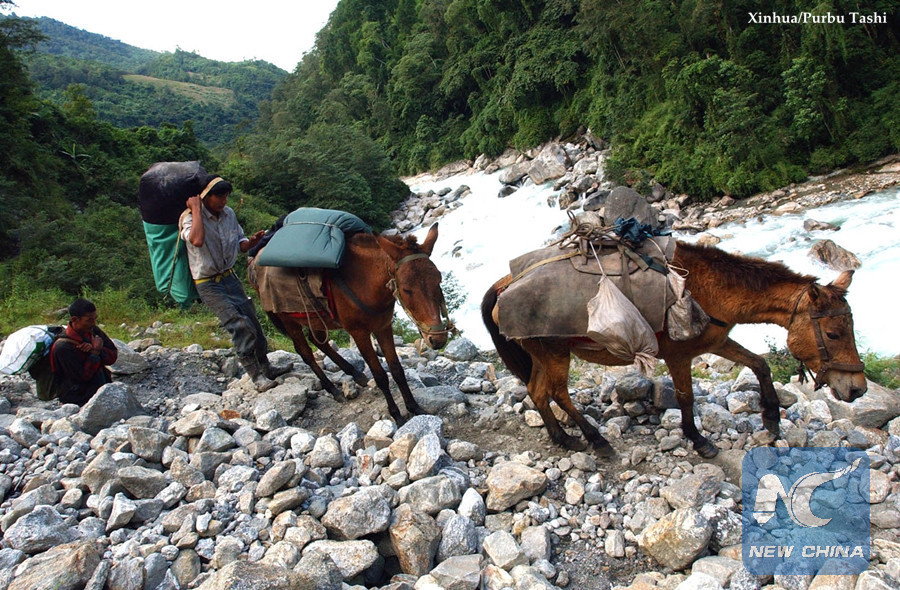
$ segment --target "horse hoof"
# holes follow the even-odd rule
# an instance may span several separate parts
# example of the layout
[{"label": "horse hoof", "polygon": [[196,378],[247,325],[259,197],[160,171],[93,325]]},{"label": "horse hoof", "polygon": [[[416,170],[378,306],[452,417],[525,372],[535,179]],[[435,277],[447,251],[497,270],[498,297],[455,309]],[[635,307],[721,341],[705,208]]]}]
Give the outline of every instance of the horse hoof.
[{"label": "horse hoof", "polygon": [[595,452],[600,458],[607,459],[612,459],[616,457],[616,451],[608,442],[604,441],[607,444],[593,444]]},{"label": "horse hoof", "polygon": [[705,459],[709,459],[713,458],[718,454],[719,450],[707,440],[704,440],[702,443],[694,445],[695,450],[701,457]]},{"label": "horse hoof", "polygon": [[406,405],[408,412],[412,415],[427,415],[428,413],[422,407],[417,404],[411,405]]},{"label": "horse hoof", "polygon": [[575,451],[583,451],[587,449],[587,443],[581,439],[569,436],[566,437],[559,443],[568,450]]},{"label": "horse hoof", "polygon": [[353,377],[353,381],[358,385],[362,387],[367,387],[369,382],[369,380],[363,375],[358,375],[360,376],[355,376]]},{"label": "horse hoof", "polygon": [[777,437],[780,436],[780,420],[774,420],[763,418],[763,424],[767,431]]}]

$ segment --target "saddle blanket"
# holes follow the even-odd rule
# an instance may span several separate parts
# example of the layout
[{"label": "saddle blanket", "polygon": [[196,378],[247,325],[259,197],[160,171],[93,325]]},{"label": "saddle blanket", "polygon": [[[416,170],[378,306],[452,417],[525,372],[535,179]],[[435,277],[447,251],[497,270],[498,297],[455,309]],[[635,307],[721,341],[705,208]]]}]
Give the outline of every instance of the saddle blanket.
[{"label": "saddle blanket", "polygon": [[329,282],[321,269],[279,267],[258,265],[258,256],[250,260],[248,267],[248,281],[258,292],[263,310],[270,313],[285,313],[298,314],[302,317],[334,317],[334,309]]},{"label": "saddle blanket", "polygon": [[281,228],[273,235],[266,246],[257,257],[259,266],[322,268],[339,268],[344,253],[346,233],[364,232],[371,233],[371,228],[356,216],[342,211],[314,208],[300,208],[287,215]]},{"label": "saddle blanket", "polygon": [[639,256],[624,254],[616,247],[605,247],[597,251],[597,256],[602,264],[602,271],[589,247],[586,253],[574,248],[561,249],[555,246],[530,252],[510,262],[511,275],[515,279],[498,297],[499,330],[508,338],[551,337],[570,338],[585,337],[588,329],[587,302],[596,295],[600,278],[605,273],[638,309],[656,333],[662,332],[665,324],[667,310],[677,299],[669,283],[667,275],[647,267],[648,258],[654,263],[652,267],[666,268],[666,263],[674,256],[675,240],[668,237],[654,237],[646,240],[636,252]]}]

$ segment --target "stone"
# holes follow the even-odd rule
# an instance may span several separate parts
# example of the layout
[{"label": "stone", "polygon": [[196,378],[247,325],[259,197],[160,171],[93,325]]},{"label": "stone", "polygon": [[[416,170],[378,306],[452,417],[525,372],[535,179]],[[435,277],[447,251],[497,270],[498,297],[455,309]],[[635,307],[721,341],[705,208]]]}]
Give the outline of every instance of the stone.
[{"label": "stone", "polygon": [[454,556],[441,563],[429,573],[443,590],[476,590],[481,579],[481,573],[482,559],[480,555],[468,555],[464,556]]},{"label": "stone", "polygon": [[310,467],[315,468],[338,468],[343,466],[343,456],[341,452],[340,443],[334,435],[327,435],[317,438],[314,447],[307,459]]},{"label": "stone", "polygon": [[458,505],[461,497],[458,487],[447,475],[440,475],[424,478],[401,488],[398,493],[400,502],[410,504],[430,515],[437,514],[441,509],[454,507]]},{"label": "stone", "polygon": [[669,513],[645,529],[638,539],[640,547],[664,566],[677,571],[687,567],[707,548],[712,532],[706,518],[694,508],[682,508]]},{"label": "stone", "polygon": [[300,580],[299,575],[290,570],[265,564],[242,561],[233,561],[215,573],[199,586],[198,590],[242,590],[248,588],[264,588],[268,590],[294,590],[300,586]]},{"label": "stone", "polygon": [[513,536],[509,533],[505,531],[496,531],[485,538],[483,542],[483,551],[488,558],[495,565],[506,570],[510,570],[517,565],[528,565],[529,561]]},{"label": "stone", "polygon": [[447,458],[441,447],[440,441],[436,434],[432,433],[427,433],[415,445],[409,455],[407,470],[411,481],[415,481],[433,475],[439,470],[441,462]]},{"label": "stone", "polygon": [[408,504],[402,504],[394,511],[389,528],[391,546],[398,559],[401,569],[405,573],[417,576],[423,576],[431,570],[434,558],[437,553],[441,535],[441,529],[431,516],[414,508]]},{"label": "stone", "polygon": [[134,498],[141,499],[153,498],[169,484],[164,474],[159,471],[139,466],[130,466],[118,469],[118,477],[124,487]]},{"label": "stone", "polygon": [[690,507],[699,509],[703,504],[713,501],[720,489],[724,476],[709,473],[699,474],[693,473],[671,483],[661,490],[660,494],[669,504],[674,509]]},{"label": "stone", "polygon": [[337,541],[331,540],[319,540],[311,543],[303,551],[303,557],[313,553],[323,553],[331,558],[340,571],[344,580],[348,580],[358,575],[373,565],[379,557],[377,549],[373,542],[368,540]]},{"label": "stone", "polygon": [[838,245],[833,241],[829,239],[825,239],[814,244],[809,250],[808,255],[811,259],[830,269],[840,271],[860,269],[861,262],[856,255]]},{"label": "stone", "polygon": [[22,569],[8,586],[9,590],[33,590],[39,588],[83,588],[88,582],[101,561],[101,555],[96,543],[92,540],[84,540],[55,546],[27,561]]},{"label": "stone", "polygon": [[287,485],[296,472],[297,468],[296,461],[281,461],[272,465],[260,479],[255,493],[259,497],[265,497],[273,495]]},{"label": "stone", "polygon": [[394,492],[388,486],[367,487],[354,494],[336,499],[329,504],[326,514],[322,517],[321,522],[331,534],[333,538],[340,540],[351,540],[387,530],[391,522],[391,506],[388,498],[393,498]]},{"label": "stone", "polygon": [[52,547],[74,541],[77,535],[63,520],[57,511],[52,506],[42,505],[36,507],[29,513],[21,517],[10,527],[5,531],[3,538],[6,543],[10,547],[28,554],[34,554],[46,551]]},{"label": "stone", "polygon": [[528,467],[517,462],[510,461],[496,465],[491,470],[486,481],[488,492],[486,503],[487,509],[491,511],[502,511],[516,504],[520,501],[541,493],[546,489],[548,482],[546,475],[541,471]]},{"label": "stone", "polygon": [[300,580],[298,588],[302,589],[313,588],[317,590],[343,590],[343,576],[341,571],[330,556],[321,552],[314,552],[303,556],[294,568]]},{"label": "stone", "polygon": [[442,526],[436,561],[441,562],[452,556],[475,554],[478,549],[478,538],[473,521],[468,517],[453,513]]},{"label": "stone", "polygon": [[155,429],[136,426],[130,426],[128,432],[129,440],[133,453],[151,463],[161,463],[164,450],[174,442],[175,437]]},{"label": "stone", "polygon": [[109,366],[110,372],[115,375],[133,375],[150,369],[151,367],[148,361],[127,344],[117,339],[111,339],[117,350],[117,359],[114,364]]},{"label": "stone", "polygon": [[119,382],[114,382],[102,386],[72,419],[83,431],[93,435],[121,420],[127,419],[133,416],[147,414],[127,384]]}]

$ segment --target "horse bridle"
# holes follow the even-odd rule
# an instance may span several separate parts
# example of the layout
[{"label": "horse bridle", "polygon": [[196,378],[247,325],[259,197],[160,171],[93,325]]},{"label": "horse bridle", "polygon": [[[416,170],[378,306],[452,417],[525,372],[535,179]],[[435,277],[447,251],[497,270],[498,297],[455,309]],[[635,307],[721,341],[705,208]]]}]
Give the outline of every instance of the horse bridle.
[{"label": "horse bridle", "polygon": [[441,294],[441,313],[442,323],[433,325],[429,325],[416,319],[404,303],[400,295],[398,282],[396,277],[397,273],[402,265],[413,260],[425,258],[427,259],[431,258],[428,254],[420,252],[406,256],[397,261],[393,270],[390,274],[390,279],[386,285],[391,292],[393,296],[416,326],[420,333],[424,336],[432,336],[442,334],[459,333],[449,316],[449,312],[443,294]]},{"label": "horse bridle", "polygon": [[[821,318],[851,315],[849,304],[845,303],[843,306],[825,311],[821,311],[806,309],[812,326],[820,359],[820,367],[818,372],[814,373],[808,369],[803,361],[792,354],[799,362],[799,374],[801,382],[805,382],[807,370],[813,377],[814,388],[818,390],[825,384],[824,377],[828,370],[833,369],[850,372],[862,372],[865,368],[864,363],[843,363],[833,362],[822,335]],[[789,332],[796,317],[800,302],[804,294],[807,294],[815,283],[810,283],[800,294],[795,302],[788,327]]]}]

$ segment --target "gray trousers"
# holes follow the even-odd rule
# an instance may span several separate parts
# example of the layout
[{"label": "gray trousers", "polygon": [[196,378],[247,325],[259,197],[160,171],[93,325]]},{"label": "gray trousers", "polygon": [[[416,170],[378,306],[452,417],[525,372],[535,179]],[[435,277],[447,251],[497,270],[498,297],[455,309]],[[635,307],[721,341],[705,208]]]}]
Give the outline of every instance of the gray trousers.
[{"label": "gray trousers", "polygon": [[267,362],[267,341],[257,317],[254,304],[247,296],[239,279],[232,273],[218,282],[211,280],[195,285],[203,303],[215,312],[222,327],[228,331],[231,336],[235,353],[241,358],[255,358],[261,365]]}]

